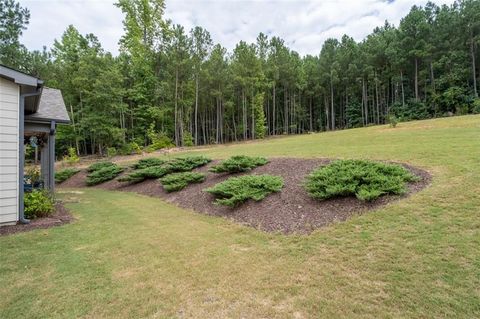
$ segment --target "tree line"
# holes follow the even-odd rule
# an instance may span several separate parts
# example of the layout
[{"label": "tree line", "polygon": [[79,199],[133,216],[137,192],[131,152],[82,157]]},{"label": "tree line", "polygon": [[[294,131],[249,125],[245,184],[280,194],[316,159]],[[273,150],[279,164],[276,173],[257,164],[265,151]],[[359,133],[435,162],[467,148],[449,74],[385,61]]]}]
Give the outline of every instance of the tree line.
[{"label": "tree line", "polygon": [[385,22],[359,43],[346,34],[340,39],[328,39],[319,46],[319,54],[302,56],[290,49],[281,38],[260,33],[255,43],[239,42],[231,52],[213,41],[208,31],[198,26],[188,31],[164,18],[165,5],[163,0],[119,0],[116,4],[124,14],[124,34],[120,40],[120,53],[116,57],[105,50],[94,34],[81,35],[74,26],[69,26],[51,48],[40,51],[29,51],[20,42],[21,33],[28,25],[30,13],[13,0],[0,0],[0,62],[40,77],[46,81],[46,86],[61,88],[73,125],[59,128],[60,153],[68,146],[75,147],[80,154],[105,154],[108,148],[127,153],[136,148],[150,145],[151,150],[171,145],[186,146],[228,142],[262,138],[266,136],[335,130],[388,123],[389,119],[408,120],[480,112],[478,89],[480,26],[480,0],[459,0],[450,5],[439,6],[430,2],[423,6],[413,6],[397,27]]}]

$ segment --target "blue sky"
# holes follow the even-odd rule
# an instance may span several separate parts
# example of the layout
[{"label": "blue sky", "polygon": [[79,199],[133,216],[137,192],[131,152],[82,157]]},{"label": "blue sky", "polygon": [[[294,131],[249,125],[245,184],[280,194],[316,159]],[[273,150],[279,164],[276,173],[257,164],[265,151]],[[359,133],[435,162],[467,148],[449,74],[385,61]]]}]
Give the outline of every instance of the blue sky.
[{"label": "blue sky", "polygon": [[[197,25],[204,27],[210,32],[214,41],[221,44],[231,51],[241,39],[252,43],[260,32],[278,36],[285,40],[289,47],[302,54],[318,54],[324,40],[330,37],[340,38],[345,33],[360,41],[376,27],[382,25],[386,19],[398,26],[401,17],[407,14],[412,4],[423,5],[428,1],[418,0],[302,0],[298,1],[288,0],[267,1],[253,0],[166,0],[166,17],[175,23],[182,24],[187,30]],[[82,34],[93,33],[99,38],[105,49],[115,54],[118,52],[118,41],[123,33],[122,20],[123,16],[119,9],[114,6],[112,0],[20,0],[21,5],[30,9],[31,15],[30,25],[23,35],[22,42],[30,49],[40,49],[45,45],[50,48],[55,38],[59,38],[69,24],[73,24]],[[438,4],[450,4],[454,0],[434,0]]]}]

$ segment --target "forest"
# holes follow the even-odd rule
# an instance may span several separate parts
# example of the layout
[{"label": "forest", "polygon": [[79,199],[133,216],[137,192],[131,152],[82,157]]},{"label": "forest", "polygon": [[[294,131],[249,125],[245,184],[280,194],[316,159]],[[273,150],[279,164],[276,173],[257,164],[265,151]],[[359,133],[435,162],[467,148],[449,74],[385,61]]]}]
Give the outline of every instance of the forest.
[{"label": "forest", "polygon": [[164,0],[120,0],[115,4],[124,14],[124,33],[119,42],[119,55],[108,53],[94,34],[82,34],[71,24],[51,48],[32,52],[21,43],[22,32],[28,27],[31,12],[14,0],[0,0],[0,63],[39,77],[50,87],[61,89],[73,124],[59,127],[57,152],[64,155],[68,148],[74,148],[79,155],[96,154],[128,154],[143,149],[151,151],[166,147],[225,143],[280,135],[337,130],[402,121],[476,113],[480,113],[478,90],[480,27],[480,0],[459,0],[450,5],[439,6],[430,2],[423,6],[413,6],[397,27],[386,21],[359,43],[347,35],[337,39],[332,38],[318,44],[318,54],[302,56],[290,49],[282,38],[259,33],[255,43],[239,42],[231,52],[213,41],[208,31],[199,26],[189,30],[164,18],[165,6]]}]

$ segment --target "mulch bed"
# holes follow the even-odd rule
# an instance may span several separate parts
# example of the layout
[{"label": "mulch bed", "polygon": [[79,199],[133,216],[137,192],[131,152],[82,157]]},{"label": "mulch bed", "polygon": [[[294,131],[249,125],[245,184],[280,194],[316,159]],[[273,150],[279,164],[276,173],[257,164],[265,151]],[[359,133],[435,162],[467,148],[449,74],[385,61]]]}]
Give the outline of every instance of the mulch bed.
[{"label": "mulch bed", "polygon": [[[413,173],[422,178],[419,182],[408,184],[409,193],[402,196],[384,196],[372,202],[364,202],[353,197],[341,198],[319,201],[310,198],[302,186],[305,177],[314,169],[319,166],[328,164],[331,160],[327,159],[272,158],[268,164],[256,168],[249,173],[237,174],[217,174],[209,172],[207,168],[219,161],[215,161],[204,167],[194,170],[200,172],[208,172],[204,183],[190,185],[179,192],[167,193],[157,180],[149,180],[136,184],[127,184],[114,180],[95,186],[103,189],[128,191],[155,197],[159,197],[178,206],[205,214],[225,217],[235,221],[264,231],[290,233],[309,233],[316,229],[339,221],[343,221],[354,215],[361,214],[387,204],[392,201],[403,198],[424,188],[430,182],[430,174],[423,170],[402,164]],[[281,192],[270,195],[260,202],[250,201],[234,208],[220,206],[213,204],[214,196],[202,190],[234,176],[245,174],[269,174],[283,176],[285,185]],[[85,187],[86,172],[82,171],[63,183],[60,187]]]},{"label": "mulch bed", "polygon": [[36,229],[44,229],[52,227],[64,225],[69,223],[74,220],[73,216],[70,213],[64,206],[62,203],[55,203],[55,211],[50,217],[39,218],[31,220],[29,224],[20,224],[5,226],[0,227],[0,236],[10,235],[15,233],[24,232]]}]

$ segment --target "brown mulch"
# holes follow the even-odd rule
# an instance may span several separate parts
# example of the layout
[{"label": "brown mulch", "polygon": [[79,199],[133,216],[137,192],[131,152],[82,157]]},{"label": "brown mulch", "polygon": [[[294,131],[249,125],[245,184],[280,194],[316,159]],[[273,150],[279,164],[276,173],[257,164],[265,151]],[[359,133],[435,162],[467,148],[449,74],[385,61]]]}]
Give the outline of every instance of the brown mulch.
[{"label": "brown mulch", "polygon": [[[160,183],[156,180],[147,180],[141,183],[129,185],[114,180],[95,186],[103,189],[129,191],[155,197],[160,197],[183,208],[210,215],[226,217],[240,223],[251,226],[264,231],[277,231],[285,233],[309,233],[313,230],[339,221],[343,221],[354,215],[361,214],[384,205],[399,198],[403,198],[424,188],[430,182],[430,174],[423,170],[402,164],[413,173],[422,178],[419,182],[408,184],[409,193],[402,196],[384,196],[373,202],[364,202],[353,197],[341,198],[319,201],[312,199],[303,188],[302,184],[306,176],[315,168],[329,163],[329,159],[272,158],[265,166],[258,167],[246,174],[269,174],[282,176],[285,184],[281,192],[272,194],[259,202],[249,201],[235,208],[213,205],[214,196],[202,190],[232,177],[243,174],[217,174],[208,171],[208,167],[216,163],[214,162],[195,171],[208,173],[205,182],[198,184],[193,184],[178,192],[168,193],[164,191]],[[86,172],[80,172],[62,184],[61,187],[85,187]]]},{"label": "brown mulch", "polygon": [[36,229],[44,229],[52,227],[64,225],[69,223],[74,220],[73,216],[70,213],[64,206],[62,203],[59,202],[55,204],[55,212],[48,217],[32,219],[29,224],[21,224],[19,223],[15,225],[5,226],[0,227],[0,236],[4,236],[22,232],[30,231]]}]

